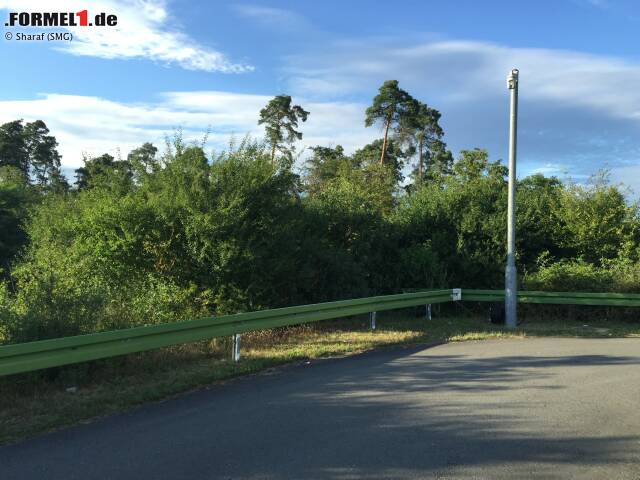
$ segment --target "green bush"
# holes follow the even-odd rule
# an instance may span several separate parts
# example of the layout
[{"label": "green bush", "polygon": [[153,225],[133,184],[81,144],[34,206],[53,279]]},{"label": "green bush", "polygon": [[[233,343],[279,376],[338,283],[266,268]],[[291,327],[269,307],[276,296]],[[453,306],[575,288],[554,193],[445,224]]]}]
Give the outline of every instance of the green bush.
[{"label": "green bush", "polygon": [[[247,139],[209,160],[200,146],[186,146],[178,139],[162,158],[155,158],[155,149],[148,145],[128,157],[132,170],[125,183],[109,176],[123,173],[107,168],[81,189],[64,195],[48,194],[39,198],[30,212],[16,210],[18,189],[6,187],[4,194],[5,223],[27,234],[28,246],[7,252],[13,264],[8,281],[0,291],[0,342],[19,342],[182,320],[190,318],[396,292],[413,288],[498,288],[503,285],[506,226],[506,169],[481,150],[464,151],[454,166],[402,192],[398,189],[397,171],[373,158],[355,161],[336,148],[323,156],[316,151],[314,177],[305,182],[286,165],[272,160],[262,144]],[[640,224],[636,207],[627,203],[619,188],[601,184],[579,187],[537,175],[519,181],[517,255],[527,289],[561,291],[640,291]],[[333,163],[324,168],[325,156]],[[18,217],[30,220],[16,223]]]},{"label": "green bush", "polygon": [[2,282],[0,285],[0,345],[10,342],[12,329],[15,329],[16,316],[13,310],[13,302],[10,297],[6,283]]},{"label": "green bush", "polygon": [[31,244],[12,273],[16,292],[11,302],[17,321],[4,321],[7,340],[19,342],[178,320],[197,316],[287,305],[305,300],[296,281],[301,261],[300,248],[304,218],[296,191],[297,177],[287,170],[274,170],[259,144],[244,142],[236,149],[217,157],[212,165],[208,163],[201,149],[194,147],[186,148],[165,161],[165,167],[128,192],[98,186],[67,196],[51,197],[36,209],[27,228]]},{"label": "green bush", "polygon": [[624,261],[614,261],[606,263],[602,266],[595,265],[582,260],[565,260],[543,266],[536,272],[526,275],[523,281],[523,287],[528,290],[555,291],[582,292],[623,292],[640,293],[640,264]]}]

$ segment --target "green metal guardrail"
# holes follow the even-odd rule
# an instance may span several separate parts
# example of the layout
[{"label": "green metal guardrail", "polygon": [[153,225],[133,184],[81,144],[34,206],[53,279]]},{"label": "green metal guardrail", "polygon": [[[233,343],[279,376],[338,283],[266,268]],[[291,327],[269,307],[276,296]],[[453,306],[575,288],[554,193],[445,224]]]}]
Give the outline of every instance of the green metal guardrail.
[{"label": "green metal guardrail", "polygon": [[[547,304],[574,305],[609,306],[636,307],[640,306],[640,294],[622,293],[594,293],[560,292],[518,291],[518,303]],[[484,290],[462,289],[462,301],[504,301],[504,290]]]},{"label": "green metal guardrail", "polygon": [[[150,326],[146,326],[120,330],[19,344],[0,347],[0,376],[32,371],[144,351],[185,343],[254,331],[344,317],[359,314],[454,301],[504,301],[504,291],[498,290],[448,289],[389,295],[290,307]],[[519,291],[517,300],[522,303],[640,307],[640,294],[551,292]]]},{"label": "green metal guardrail", "polygon": [[0,376],[26,372],[154,349],[163,347],[252,331],[338,318],[370,312],[396,309],[420,305],[442,303],[452,301],[452,290],[434,290],[421,292],[356,299],[275,309],[150,326],[146,326],[106,332],[25,343],[0,347]]}]

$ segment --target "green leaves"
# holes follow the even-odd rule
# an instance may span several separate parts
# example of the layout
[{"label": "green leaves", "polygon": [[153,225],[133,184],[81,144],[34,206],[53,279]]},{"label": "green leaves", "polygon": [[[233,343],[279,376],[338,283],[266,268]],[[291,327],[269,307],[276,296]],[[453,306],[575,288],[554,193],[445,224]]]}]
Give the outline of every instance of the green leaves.
[{"label": "green leaves", "polygon": [[597,183],[586,186],[570,185],[564,189],[560,198],[560,207],[558,213],[558,217],[565,227],[566,234],[562,240],[562,246],[568,249],[576,256],[582,258],[588,262],[597,264],[616,258],[629,242],[638,244],[638,219],[636,209],[632,206],[628,205],[622,193],[617,187],[604,183]]},{"label": "green leaves", "polygon": [[271,146],[271,160],[274,164],[276,150],[280,151],[290,161],[295,150],[293,143],[297,140],[302,139],[302,133],[297,130],[299,121],[305,122],[308,118],[309,112],[304,110],[300,105],[292,105],[292,100],[290,96],[286,95],[278,95],[271,100],[260,112],[259,125],[265,124],[265,136],[267,141]]},{"label": "green leaves", "polygon": [[68,184],[60,172],[60,163],[61,157],[57,150],[58,143],[55,138],[49,134],[49,130],[43,120],[37,120],[23,125],[23,120],[16,120],[0,126],[0,167],[12,167],[21,172],[25,183],[34,184],[43,190],[64,191],[68,190]]},{"label": "green leaves", "polygon": [[389,130],[407,122],[407,118],[414,116],[416,111],[415,100],[405,91],[399,88],[398,80],[386,80],[379,89],[379,93],[373,98],[372,105],[368,107],[365,113],[365,126],[369,127],[377,123],[382,125],[384,132],[383,140],[380,152],[380,162],[382,165],[385,161]]},{"label": "green leaves", "polygon": [[76,176],[76,185],[79,190],[83,190],[93,188],[100,188],[123,194],[127,193],[131,189],[133,177],[132,167],[129,161],[115,160],[114,157],[108,154],[104,154],[100,156],[91,158],[83,158],[84,166],[75,170]]},{"label": "green leaves", "polygon": [[366,109],[365,116],[365,126],[368,127],[380,122],[384,125],[391,124],[397,124],[406,117],[413,113],[414,101],[412,97],[404,90],[400,88],[397,80],[386,80],[379,89],[378,93],[373,99],[371,106]]},{"label": "green leaves", "polygon": [[[78,189],[68,191],[60,175],[57,143],[42,121],[25,124],[20,120],[0,126],[0,267],[10,281],[0,290],[0,335],[3,341],[32,340],[193,317],[396,292],[405,288],[446,287],[500,287],[503,283],[506,228],[506,168],[482,149],[463,150],[455,162],[443,139],[439,111],[415,99],[394,80],[384,82],[365,114],[365,126],[381,125],[384,136],[350,154],[340,146],[314,146],[301,179],[293,170],[295,142],[303,138],[299,126],[310,114],[285,95],[276,96],[261,110],[259,124],[265,126],[265,142],[246,139],[209,158],[201,145],[186,145],[179,132],[163,154],[147,142],[121,160],[106,154],[88,159],[76,172]],[[636,205],[629,205],[620,189],[601,181],[584,187],[537,175],[517,182],[517,264],[529,281],[561,290],[611,283],[610,270],[624,278],[624,289],[637,288],[637,265],[640,260],[640,220]],[[417,156],[412,185],[403,185],[404,164]]]},{"label": "green leaves", "polygon": [[[402,163],[398,164],[398,158],[407,159],[417,155],[417,165],[412,174],[415,184],[421,184],[430,179],[437,179],[449,173],[453,160],[451,152],[446,149],[446,145],[442,140],[444,133],[439,124],[441,113],[426,104],[413,98],[410,94],[400,88],[397,80],[386,80],[380,88],[371,105],[365,112],[365,127],[380,124],[383,129],[383,137],[378,146],[379,163],[393,163],[398,181],[403,180],[400,171]],[[391,145],[390,134],[395,140],[395,145]],[[388,150],[396,150],[395,154]]]}]

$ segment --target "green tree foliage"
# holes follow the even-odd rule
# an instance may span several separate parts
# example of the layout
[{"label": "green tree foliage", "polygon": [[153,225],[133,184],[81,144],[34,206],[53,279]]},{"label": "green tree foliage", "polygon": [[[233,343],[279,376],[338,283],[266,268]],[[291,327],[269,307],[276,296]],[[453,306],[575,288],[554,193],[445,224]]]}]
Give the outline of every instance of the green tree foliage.
[{"label": "green tree foliage", "polygon": [[561,240],[561,245],[569,249],[575,257],[581,258],[590,263],[597,264],[616,258],[621,251],[631,245],[635,245],[637,250],[638,241],[637,208],[626,203],[624,196],[620,190],[604,181],[597,180],[588,186],[571,185],[562,192],[558,214],[565,227],[565,234]]},{"label": "green tree foliage", "polygon": [[[41,338],[115,328],[208,313],[225,313],[267,306],[280,306],[299,301],[294,273],[299,270],[298,239],[292,226],[302,221],[296,190],[297,177],[286,170],[273,172],[268,154],[257,144],[246,141],[234,150],[218,156],[211,164],[198,146],[185,148],[139,186],[126,192],[101,184],[67,197],[52,197],[38,209],[28,229],[31,244],[23,261],[13,272],[17,288],[16,309],[24,320],[10,336],[15,339]],[[292,245],[288,255],[283,255],[282,245]]]},{"label": "green tree foliage", "polygon": [[449,173],[453,160],[451,152],[446,149],[446,144],[441,140],[445,133],[439,124],[441,113],[424,103],[416,100],[412,104],[409,114],[401,118],[397,135],[399,141],[409,147],[408,153],[417,155],[417,164],[412,174],[415,183],[421,184],[430,179],[439,178]]},{"label": "green tree foliage", "polygon": [[286,160],[291,161],[295,148],[292,144],[297,140],[302,139],[302,132],[297,130],[299,121],[305,122],[308,118],[309,112],[304,110],[300,105],[292,105],[292,100],[290,96],[286,95],[278,95],[271,100],[260,112],[259,125],[265,124],[265,133],[266,139],[271,147],[271,163],[275,165],[275,159],[276,151],[280,151],[284,155]]},{"label": "green tree foliage", "polygon": [[[400,90],[396,81],[385,82],[367,113],[367,124],[382,123],[385,136],[348,154],[341,146],[312,148],[301,178],[291,168],[293,142],[301,137],[297,123],[308,115],[287,96],[276,97],[260,114],[267,133],[264,144],[247,138],[217,155],[207,156],[202,145],[186,144],[178,133],[163,153],[147,142],[119,161],[107,154],[88,159],[77,172],[77,189],[53,188],[59,165],[58,145],[42,123],[11,122],[0,127],[0,259],[4,282],[0,286],[0,342],[18,342],[211,315],[402,291],[408,288],[469,287],[500,288],[504,281],[507,191],[506,168],[482,149],[463,150],[455,161],[443,140],[439,113]],[[640,218],[637,205],[630,203],[621,189],[602,178],[583,186],[534,174],[517,182],[517,263],[525,286],[536,289],[637,291],[640,286]],[[413,155],[419,156],[411,187],[404,189],[403,167]],[[277,151],[284,155],[278,169],[273,167]]]},{"label": "green tree foliage", "polygon": [[378,156],[382,143],[381,138],[357,150],[350,156],[345,155],[342,147],[330,148],[320,146],[312,148],[313,155],[308,159],[305,180],[306,189],[312,196],[329,190],[335,193],[350,190],[359,194],[353,198],[366,198],[365,204],[374,211],[382,215],[390,214],[395,204],[398,190],[398,184],[402,179],[402,168],[406,155],[394,140],[390,140],[387,144],[386,163],[382,166],[378,161]]},{"label": "green tree foliage", "polygon": [[499,161],[491,162],[489,160],[488,151],[477,148],[473,150],[462,150],[457,161],[453,164],[453,177],[459,182],[472,182],[482,177],[488,177],[497,179],[501,179],[507,175],[507,169]]},{"label": "green tree foliage", "polygon": [[33,182],[41,188],[57,191],[68,189],[68,185],[60,171],[60,163],[61,157],[57,150],[58,143],[42,120],[37,120],[23,125],[23,120],[16,120],[0,126],[0,167],[12,167],[21,172],[25,183]]},{"label": "green tree foliage", "polygon": [[503,263],[506,235],[506,169],[497,161],[491,162],[486,151],[479,149],[467,151],[463,150],[453,166],[453,173],[446,178],[444,190],[453,203],[451,215],[454,219],[456,227],[456,240],[458,261],[463,268],[456,269],[466,277],[465,283],[472,281],[478,285],[483,284],[497,286],[501,284],[503,279]]},{"label": "green tree foliage", "polygon": [[452,152],[447,149],[446,143],[438,139],[434,139],[431,143],[425,159],[425,175],[427,179],[435,180],[451,173],[451,169],[454,162]]},{"label": "green tree foliage", "polygon": [[582,259],[574,259],[568,258],[553,262],[544,259],[536,270],[526,274],[523,280],[525,288],[533,290],[562,291],[620,292],[638,293],[638,284],[640,280],[640,263],[636,260],[621,257],[616,259],[605,262],[601,265],[589,263]]},{"label": "green tree foliage", "polygon": [[21,171],[11,166],[2,166],[0,170],[0,277],[5,277],[8,273],[13,260],[27,242],[27,236],[22,224],[27,216],[29,207],[35,202],[36,198],[35,192],[24,183],[24,178]]},{"label": "green tree foliage", "polygon": [[561,181],[554,177],[546,177],[540,174],[536,174],[518,181],[516,193],[516,242],[518,254],[518,262],[525,271],[533,271],[537,269],[541,261],[545,259],[560,259],[571,255],[570,250],[564,246],[562,240],[567,234],[562,212],[561,199],[565,188]]},{"label": "green tree foliage", "polygon": [[43,121],[38,120],[26,124],[23,132],[29,160],[30,174],[34,179],[35,183],[43,187],[51,186],[55,189],[65,189],[69,187],[60,173],[60,163],[61,157],[57,150],[58,143],[55,138],[49,134],[49,130]]},{"label": "green tree foliage", "polygon": [[384,139],[378,139],[370,143],[355,151],[352,157],[352,164],[363,169],[375,169],[379,166],[378,171],[386,171],[391,173],[390,178],[396,182],[400,182],[404,179],[402,171],[408,155],[402,149],[399,143],[390,138],[386,143],[384,152],[385,164],[379,163],[379,158],[380,152],[384,143]]},{"label": "green tree foliage", "polygon": [[398,127],[405,122],[407,118],[415,115],[415,100],[404,90],[400,88],[397,80],[386,80],[379,89],[378,93],[373,99],[371,106],[366,109],[365,116],[365,126],[369,127],[375,124],[381,124],[383,129],[383,137],[379,152],[380,152],[379,160],[380,164],[384,164],[387,151],[387,146],[390,130]]},{"label": "green tree foliage", "polygon": [[144,182],[149,176],[155,174],[159,170],[160,166],[159,160],[157,156],[158,149],[152,144],[148,142],[130,152],[127,157],[127,161],[131,169],[132,176],[135,183],[139,184]]},{"label": "green tree foliage", "polygon": [[27,147],[23,122],[22,120],[16,120],[4,124],[0,126],[0,166],[5,167],[12,167],[21,172],[26,183],[28,178],[29,168],[29,153]]},{"label": "green tree foliage", "polygon": [[[84,166],[75,170],[76,176],[76,185],[79,190],[94,188],[100,188],[112,190],[122,193],[129,191],[132,185],[133,179],[133,175],[131,163],[127,160],[117,160],[112,156],[107,153],[97,157],[83,159]],[[138,154],[133,152],[134,158],[138,158]]]},{"label": "green tree foliage", "polygon": [[59,194],[68,191],[68,183],[60,171],[60,156],[57,150],[57,142],[44,123],[40,120],[24,124],[22,120],[16,120],[0,126],[0,276],[6,278],[9,274],[11,264],[26,244],[27,236],[24,227],[30,208],[38,203],[44,194]]},{"label": "green tree foliage", "polygon": [[306,162],[306,188],[311,194],[315,194],[321,191],[326,186],[328,182],[337,177],[347,175],[350,170],[354,167],[350,157],[346,156],[342,146],[338,145],[335,148],[319,146],[311,147],[312,154]]}]

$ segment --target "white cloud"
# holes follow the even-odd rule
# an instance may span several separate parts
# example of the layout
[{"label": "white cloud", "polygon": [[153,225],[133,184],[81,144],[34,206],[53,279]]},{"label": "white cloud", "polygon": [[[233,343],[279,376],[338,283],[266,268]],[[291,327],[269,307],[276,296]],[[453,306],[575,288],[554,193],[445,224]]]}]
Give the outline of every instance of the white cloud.
[{"label": "white cloud", "polygon": [[608,165],[614,170],[623,165],[640,163],[640,90],[632,86],[640,84],[640,64],[624,59],[560,50],[509,47],[488,42],[447,40],[407,36],[401,39],[368,39],[324,45],[317,51],[289,57],[284,69],[292,92],[303,97],[323,99],[372,98],[383,80],[398,79],[403,88],[442,112],[442,122],[449,145],[455,151],[465,148],[483,147],[488,149],[493,158],[507,158],[508,91],[506,85],[506,73],[514,67],[520,68],[519,171],[525,173],[545,165],[563,165],[576,178],[583,178]]},{"label": "white cloud", "polygon": [[[169,92],[160,95],[158,103],[121,103],[97,97],[51,94],[46,94],[36,100],[0,101],[0,124],[23,117],[27,122],[42,118],[59,141],[63,167],[70,169],[82,166],[83,153],[94,155],[105,153],[116,155],[120,152],[123,157],[132,149],[147,141],[162,147],[166,135],[171,135],[176,128],[182,128],[186,140],[200,141],[210,127],[208,147],[218,149],[224,148],[232,136],[241,137],[248,133],[257,137],[262,137],[262,128],[257,125],[259,111],[271,97],[262,95],[235,94],[226,92],[200,91],[196,92]],[[311,113],[307,122],[300,125],[305,136],[298,146],[299,150],[309,146],[342,144],[348,152],[371,141],[378,133],[372,129],[365,129],[362,120],[363,105],[343,102],[310,102],[294,97],[295,102],[303,104]]]},{"label": "white cloud", "polygon": [[215,49],[198,43],[183,32],[171,27],[175,21],[169,13],[165,0],[96,0],[89,2],[82,0],[0,0],[0,9],[21,12],[25,11],[48,12],[75,12],[88,9],[90,18],[97,13],[115,14],[118,18],[117,27],[64,27],[75,35],[72,41],[59,43],[56,48],[74,55],[116,59],[146,58],[164,64],[175,64],[189,70],[199,70],[211,72],[238,73],[254,70],[251,66],[232,62],[223,54]]},{"label": "white cloud", "polygon": [[541,174],[547,176],[555,176],[559,177],[567,175],[569,170],[569,166],[560,164],[545,163],[545,164],[535,166],[526,172],[525,171],[525,175]]},{"label": "white cloud", "polygon": [[617,117],[640,121],[640,90],[631,87],[640,83],[640,65],[619,59],[569,51],[545,49],[515,48],[485,42],[463,41],[436,41],[413,44],[408,47],[381,44],[371,41],[352,44],[348,49],[341,44],[332,49],[325,46],[324,53],[291,57],[287,70],[292,88],[303,96],[318,92],[337,96],[375,89],[386,78],[397,78],[411,91],[447,100],[468,101],[475,99],[506,95],[506,73],[514,67],[520,68],[522,94],[529,98],[557,102],[569,106],[591,107]]},{"label": "white cloud", "polygon": [[[414,95],[440,110],[448,144],[455,153],[463,148],[486,147],[493,158],[506,158],[508,95],[505,78],[511,68],[520,67],[519,172],[569,173],[573,178],[585,178],[602,168],[610,167],[614,173],[640,163],[640,91],[632,86],[640,83],[640,64],[625,60],[576,52],[545,49],[515,48],[484,42],[405,38],[401,40],[373,39],[322,45],[321,50],[287,58],[286,75],[295,101],[311,111],[310,119],[302,126],[305,137],[300,146],[341,144],[350,152],[381,135],[377,129],[365,129],[363,123],[366,105],[384,79],[395,78]],[[60,141],[66,166],[79,166],[82,151],[97,154],[120,147],[123,153],[145,141],[158,142],[175,127],[183,127],[190,138],[199,137],[211,125],[211,146],[225,145],[231,133],[262,135],[257,123],[258,113],[272,95],[251,95],[214,91],[162,93],[154,103],[120,103],[97,97],[46,95],[35,100],[0,102],[0,120],[43,118]],[[162,21],[161,11],[148,14]]]},{"label": "white cloud", "polygon": [[240,15],[257,21],[266,25],[286,27],[305,24],[308,24],[304,17],[292,11],[283,9],[251,4],[236,4],[233,8]]}]

